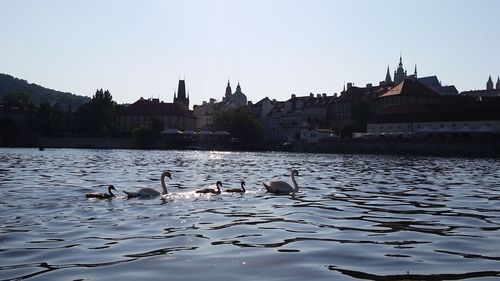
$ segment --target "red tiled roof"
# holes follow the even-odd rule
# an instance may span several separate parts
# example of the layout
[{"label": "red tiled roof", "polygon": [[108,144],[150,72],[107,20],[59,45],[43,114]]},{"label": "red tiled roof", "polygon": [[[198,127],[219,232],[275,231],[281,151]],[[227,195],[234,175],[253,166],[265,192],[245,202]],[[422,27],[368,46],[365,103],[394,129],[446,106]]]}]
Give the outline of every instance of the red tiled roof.
[{"label": "red tiled roof", "polygon": [[438,97],[439,94],[423,85],[423,84],[417,81],[414,81],[410,79],[405,79],[396,85],[380,96],[381,97],[393,96],[397,95],[414,96],[425,96]]}]

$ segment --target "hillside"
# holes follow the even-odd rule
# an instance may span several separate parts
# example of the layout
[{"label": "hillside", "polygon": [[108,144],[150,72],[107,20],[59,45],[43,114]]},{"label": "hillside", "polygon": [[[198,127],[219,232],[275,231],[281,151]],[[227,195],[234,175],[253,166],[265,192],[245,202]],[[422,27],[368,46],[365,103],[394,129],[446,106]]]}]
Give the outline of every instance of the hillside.
[{"label": "hillside", "polygon": [[62,109],[66,109],[70,107],[74,110],[86,102],[90,101],[89,97],[75,95],[70,93],[57,91],[52,89],[45,88],[37,84],[29,83],[25,80],[19,79],[6,74],[0,74],[0,100],[7,95],[17,93],[23,93],[29,96],[30,98],[36,106],[45,103],[53,105],[53,104],[58,103]]}]

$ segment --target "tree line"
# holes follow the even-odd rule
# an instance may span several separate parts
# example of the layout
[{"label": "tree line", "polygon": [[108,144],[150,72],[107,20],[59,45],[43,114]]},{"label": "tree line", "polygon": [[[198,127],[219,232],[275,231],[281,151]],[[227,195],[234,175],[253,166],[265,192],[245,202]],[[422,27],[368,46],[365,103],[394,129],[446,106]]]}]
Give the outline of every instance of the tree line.
[{"label": "tree line", "polygon": [[[19,92],[6,95],[0,100],[0,146],[36,146],[38,137],[45,136],[78,137],[107,137],[124,136],[114,130],[113,121],[116,114],[125,109],[124,105],[117,104],[108,90],[98,89],[92,97],[90,101],[74,109],[70,107],[64,109],[57,103],[52,104],[44,103],[36,106],[28,95]],[[213,130],[221,130],[231,132],[232,139],[241,144],[246,148],[251,149],[260,144],[262,136],[262,124],[244,107],[217,112],[214,119]],[[141,126],[126,134],[135,138],[139,144],[151,144],[164,127],[160,120],[155,119],[151,126]]]}]

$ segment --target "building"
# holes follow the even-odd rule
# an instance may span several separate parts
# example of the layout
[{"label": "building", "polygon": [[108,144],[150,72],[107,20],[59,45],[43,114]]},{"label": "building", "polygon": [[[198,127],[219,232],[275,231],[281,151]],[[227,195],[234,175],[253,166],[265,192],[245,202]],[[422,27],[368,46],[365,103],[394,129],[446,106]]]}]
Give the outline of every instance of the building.
[{"label": "building", "polygon": [[394,82],[391,78],[389,66],[388,65],[385,80],[380,82],[378,85],[388,87],[393,86],[406,79],[416,80],[423,84],[434,91],[441,95],[459,95],[458,91],[454,85],[442,86],[436,75],[418,78],[417,71],[417,67],[415,64],[414,75],[407,75],[407,70],[405,70],[403,66],[402,57],[400,56],[399,64],[394,72]]},{"label": "building", "polygon": [[414,74],[409,76],[407,75],[407,71],[403,68],[402,57],[401,55],[400,58],[399,63],[397,68],[394,72],[394,84],[397,84],[402,81],[409,78],[417,78],[417,68],[415,64],[415,67]]},{"label": "building", "polygon": [[410,105],[440,103],[440,95],[419,82],[411,79],[405,79],[383,93],[375,99],[371,101],[371,108],[375,114],[379,113],[390,107],[394,107]]},{"label": "building", "polygon": [[348,133],[352,131],[361,132],[366,132],[366,123],[371,112],[370,106],[370,102],[382,94],[387,88],[386,86],[373,86],[369,84],[364,87],[356,87],[349,83],[346,90],[342,91],[339,97],[334,96],[334,97],[329,105],[329,119],[331,122],[331,127],[335,129],[337,132]]},{"label": "building", "polygon": [[201,105],[194,105],[193,108],[194,114],[196,115],[197,119],[196,127],[200,129],[205,128],[203,129],[209,128],[213,125],[215,113],[219,111],[231,109],[246,106],[248,103],[246,95],[242,91],[239,82],[234,93],[232,93],[231,85],[229,79],[228,81],[223,98],[222,96],[222,101],[218,102],[212,98],[208,102],[204,101]]},{"label": "building", "polygon": [[372,134],[384,135],[389,134],[438,134],[442,135],[487,134],[496,134],[500,133],[500,98],[490,98],[480,99],[464,96],[444,98],[441,103],[402,105],[389,108],[378,114],[372,117],[367,126],[367,133]]},{"label": "building", "polygon": [[459,93],[462,95],[474,97],[496,97],[500,96],[500,76],[497,78],[496,87],[497,88],[493,88],[493,82],[490,74],[486,84],[486,89],[482,90],[474,90],[466,91]]},{"label": "building", "polygon": [[190,129],[195,129],[196,123],[196,117],[193,112],[185,108],[183,104],[175,103],[168,103],[160,102],[159,99],[145,99],[141,97],[139,100],[128,106],[122,111],[118,113],[115,119],[115,128],[117,132],[128,133],[134,129],[141,126],[153,126],[155,122],[162,127],[161,129],[174,128],[182,131]]},{"label": "building", "polygon": [[325,142],[332,141],[338,138],[338,137],[333,130],[327,129],[322,129],[303,127],[300,131],[300,140],[307,144],[314,143]]},{"label": "building", "polygon": [[181,108],[187,110],[189,109],[189,93],[186,97],[186,91],[185,80],[179,80],[177,95],[174,92],[174,97],[173,102],[176,104],[180,105]]},{"label": "building", "polygon": [[323,94],[319,94],[315,97],[312,93],[308,96],[298,97],[292,94],[289,100],[282,102],[277,102],[273,108],[268,114],[264,127],[267,128],[267,132],[266,141],[273,143],[282,143],[289,140],[294,140],[300,138],[300,131],[301,127],[311,127],[311,128],[328,126],[327,113],[328,105],[334,97]]},{"label": "building", "polygon": [[205,129],[210,128],[214,121],[214,116],[216,112],[218,109],[218,104],[215,99],[211,98],[209,102],[203,101],[203,105],[194,105],[193,108],[193,112],[197,119],[196,120],[196,128],[199,129]]}]

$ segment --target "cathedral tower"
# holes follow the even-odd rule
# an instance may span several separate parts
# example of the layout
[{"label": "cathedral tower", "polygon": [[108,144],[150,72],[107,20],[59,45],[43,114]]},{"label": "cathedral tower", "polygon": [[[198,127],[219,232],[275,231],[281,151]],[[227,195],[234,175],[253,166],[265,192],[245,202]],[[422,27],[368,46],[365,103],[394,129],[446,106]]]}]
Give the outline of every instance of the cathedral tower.
[{"label": "cathedral tower", "polygon": [[388,65],[385,79],[385,84],[390,84],[392,83],[392,79],[390,73],[389,67]]},{"label": "cathedral tower", "polygon": [[486,84],[486,90],[493,90],[493,82],[491,76],[492,75],[490,75],[488,80]]},{"label": "cathedral tower", "polygon": [[394,71],[394,83],[396,84],[402,81],[407,78],[407,73],[405,69],[404,71],[402,60],[402,56],[400,56],[400,59],[398,67],[396,71]]}]

